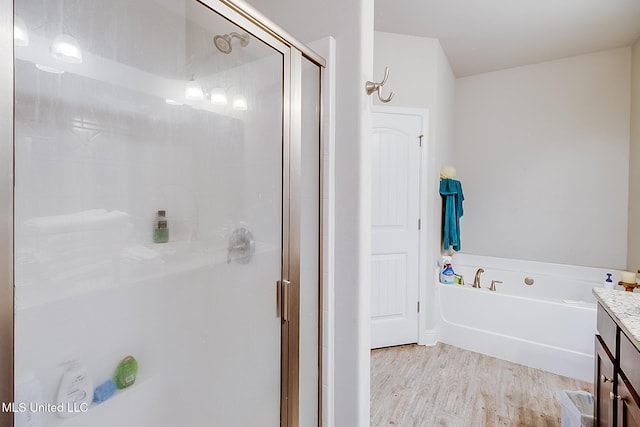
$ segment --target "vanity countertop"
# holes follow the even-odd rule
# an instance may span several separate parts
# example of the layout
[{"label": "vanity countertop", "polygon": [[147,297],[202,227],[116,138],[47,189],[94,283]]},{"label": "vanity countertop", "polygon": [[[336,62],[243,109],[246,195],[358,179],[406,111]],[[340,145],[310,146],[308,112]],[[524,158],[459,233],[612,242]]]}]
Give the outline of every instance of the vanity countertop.
[{"label": "vanity countertop", "polygon": [[640,349],[640,293],[630,292],[600,288],[594,288],[593,293],[604,308],[618,324],[622,330],[638,349]]}]

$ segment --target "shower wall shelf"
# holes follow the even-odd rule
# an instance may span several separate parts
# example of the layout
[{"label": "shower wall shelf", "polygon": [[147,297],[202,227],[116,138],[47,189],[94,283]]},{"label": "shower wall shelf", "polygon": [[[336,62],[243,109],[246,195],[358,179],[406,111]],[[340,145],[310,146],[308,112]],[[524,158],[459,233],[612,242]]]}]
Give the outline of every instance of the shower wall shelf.
[{"label": "shower wall shelf", "polygon": [[[171,276],[191,272],[210,267],[229,268],[236,266],[243,266],[243,264],[234,263],[228,264],[228,247],[200,250],[181,254],[173,260],[165,258],[161,268],[157,268],[152,272],[144,274],[137,274],[132,277],[122,278],[113,277],[87,280],[76,283],[72,286],[56,286],[56,283],[46,282],[42,283],[16,284],[15,308],[18,312],[66,300],[71,298],[83,296],[91,297],[97,292],[103,292],[123,287],[142,286],[156,283],[160,280],[164,280]],[[254,257],[277,249],[260,242],[256,242]]]},{"label": "shower wall shelf", "polygon": [[109,399],[103,402],[90,404],[86,412],[79,413],[75,416],[68,418],[59,418],[57,415],[50,424],[45,423],[45,425],[49,425],[53,427],[81,427],[93,425],[92,420],[96,417],[104,416],[106,410],[112,413],[125,413],[122,410],[118,411],[117,406],[125,404],[131,405],[131,400],[140,397],[140,394],[149,393],[155,390],[154,384],[156,376],[146,377],[142,377],[138,376],[135,383],[129,387],[118,391]]}]

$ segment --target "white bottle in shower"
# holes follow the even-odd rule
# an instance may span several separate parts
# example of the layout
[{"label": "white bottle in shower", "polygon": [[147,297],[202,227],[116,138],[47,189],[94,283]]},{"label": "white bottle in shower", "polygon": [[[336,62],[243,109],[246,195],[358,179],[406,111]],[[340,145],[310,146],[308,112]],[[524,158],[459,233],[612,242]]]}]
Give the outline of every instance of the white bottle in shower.
[{"label": "white bottle in shower", "polygon": [[44,401],[42,387],[35,374],[31,372],[26,375],[16,382],[15,393],[15,401],[16,409],[14,413],[14,423],[15,427],[43,427],[43,414],[39,407]]},{"label": "white bottle in shower", "polygon": [[78,360],[73,360],[67,363],[68,368],[63,375],[58,392],[57,399],[57,403],[61,410],[58,414],[61,417],[71,417],[87,410],[93,399],[94,387],[86,367],[81,364]]}]

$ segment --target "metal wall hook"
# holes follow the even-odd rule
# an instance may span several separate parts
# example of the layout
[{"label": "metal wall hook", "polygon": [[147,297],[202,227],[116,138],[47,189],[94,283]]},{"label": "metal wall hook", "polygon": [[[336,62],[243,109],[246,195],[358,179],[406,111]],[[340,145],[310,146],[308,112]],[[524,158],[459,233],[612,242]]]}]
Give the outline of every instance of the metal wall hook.
[{"label": "metal wall hook", "polygon": [[385,67],[384,77],[382,81],[378,83],[370,81],[366,81],[365,87],[367,94],[370,95],[376,92],[378,97],[381,102],[386,103],[390,102],[394,95],[392,91],[387,98],[383,98],[381,93],[381,89],[385,84],[388,78],[390,69],[389,67]]}]

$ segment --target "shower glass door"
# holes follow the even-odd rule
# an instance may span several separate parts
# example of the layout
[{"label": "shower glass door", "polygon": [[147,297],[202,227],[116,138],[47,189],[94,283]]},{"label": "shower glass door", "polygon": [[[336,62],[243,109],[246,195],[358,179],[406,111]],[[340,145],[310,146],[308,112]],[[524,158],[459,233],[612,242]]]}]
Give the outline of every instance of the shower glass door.
[{"label": "shower glass door", "polygon": [[281,321],[276,302],[276,283],[282,279],[288,232],[282,217],[288,210],[283,119],[287,49],[255,26],[239,27],[201,3],[193,0],[51,0],[44,2],[15,0],[15,401],[42,403],[34,410],[15,414],[16,426],[229,426],[279,426],[281,405]]}]

